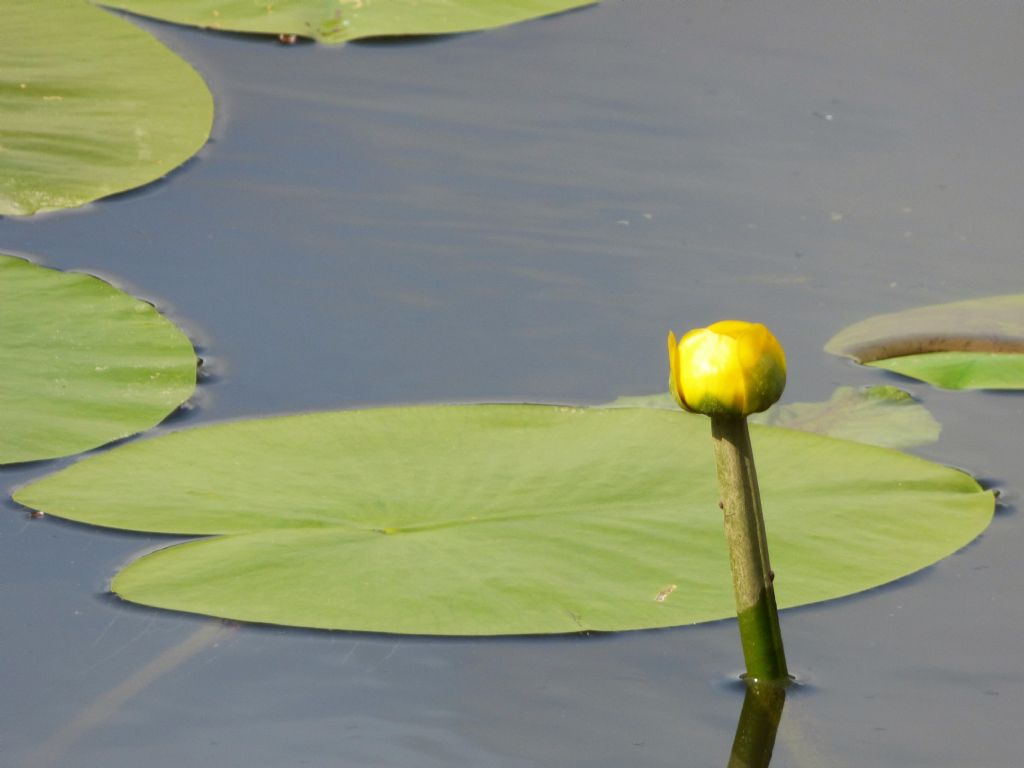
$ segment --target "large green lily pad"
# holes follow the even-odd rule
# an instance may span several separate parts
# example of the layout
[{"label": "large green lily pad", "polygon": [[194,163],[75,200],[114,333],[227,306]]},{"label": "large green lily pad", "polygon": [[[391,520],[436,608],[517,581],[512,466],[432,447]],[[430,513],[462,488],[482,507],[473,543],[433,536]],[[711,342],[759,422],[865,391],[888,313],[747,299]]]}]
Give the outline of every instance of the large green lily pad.
[{"label": "large green lily pad", "polygon": [[[396,408],[319,413],[227,423],[134,442],[85,460],[16,492],[17,502],[71,520],[135,530],[212,536],[147,554],[116,575],[111,588],[129,601],[241,620],[311,627],[417,634],[488,635],[635,629],[687,624],[732,616],[734,609],[707,419],[681,412],[519,405],[474,405]],[[753,427],[780,606],[793,606],[847,595],[891,581],[935,562],[970,542],[990,523],[994,498],[966,474],[894,451],[783,429]]]},{"label": "large green lily pad", "polygon": [[21,215],[76,206],[157,180],[192,156],[208,139],[213,117],[212,98],[203,80],[189,65],[151,36],[123,19],[78,0],[6,0],[0,29],[0,215]]},{"label": "large green lily pad", "polygon": [[137,299],[90,275],[51,270],[5,254],[0,259],[0,463],[22,462],[75,454],[155,426],[189,397],[195,388],[197,358],[189,339],[150,304]]},{"label": "large green lily pad", "polygon": [[243,0],[95,0],[103,5],[182,24],[226,31],[309,37],[325,43],[340,43],[360,38],[383,36],[450,34],[497,27],[593,4],[598,0]]},{"label": "large green lily pad", "polygon": [[860,363],[886,369],[948,389],[986,388],[995,389],[1024,389],[1024,294],[991,297],[922,307],[901,312],[879,315],[850,326],[833,337],[826,346],[826,351],[850,358]]}]

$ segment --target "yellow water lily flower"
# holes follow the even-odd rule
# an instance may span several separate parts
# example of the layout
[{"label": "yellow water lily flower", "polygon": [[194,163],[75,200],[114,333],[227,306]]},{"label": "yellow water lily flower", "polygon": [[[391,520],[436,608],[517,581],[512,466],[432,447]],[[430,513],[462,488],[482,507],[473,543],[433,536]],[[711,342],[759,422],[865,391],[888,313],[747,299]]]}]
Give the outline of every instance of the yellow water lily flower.
[{"label": "yellow water lily flower", "polygon": [[762,324],[731,320],[717,322],[709,327],[688,331],[678,343],[672,331],[668,335],[668,349],[670,365],[670,389],[679,405],[687,410],[711,416],[745,416],[765,410],[780,398],[786,383],[786,365],[784,351],[774,335]]}]

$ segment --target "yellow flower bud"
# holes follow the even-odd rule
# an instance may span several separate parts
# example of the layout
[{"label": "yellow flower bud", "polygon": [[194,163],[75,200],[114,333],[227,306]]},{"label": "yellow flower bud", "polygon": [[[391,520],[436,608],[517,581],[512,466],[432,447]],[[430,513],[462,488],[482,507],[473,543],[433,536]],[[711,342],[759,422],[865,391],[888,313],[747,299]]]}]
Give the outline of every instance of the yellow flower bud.
[{"label": "yellow flower bud", "polygon": [[774,335],[762,324],[731,320],[718,322],[708,327],[690,331],[677,343],[673,332],[668,333],[668,347],[670,366],[670,389],[679,405],[687,410],[711,416],[744,416],[765,410],[780,398],[786,382],[786,365],[784,352]]}]

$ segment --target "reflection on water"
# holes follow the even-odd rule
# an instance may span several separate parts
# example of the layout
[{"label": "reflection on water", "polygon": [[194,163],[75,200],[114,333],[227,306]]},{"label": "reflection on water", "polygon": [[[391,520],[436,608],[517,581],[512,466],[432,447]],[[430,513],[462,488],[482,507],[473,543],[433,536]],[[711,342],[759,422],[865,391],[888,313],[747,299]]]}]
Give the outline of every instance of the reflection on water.
[{"label": "reflection on water", "polygon": [[771,759],[786,697],[785,687],[767,684],[749,684],[747,687],[727,768],[767,768]]},{"label": "reflection on water", "polygon": [[165,650],[150,661],[134,671],[125,679],[87,704],[68,722],[54,731],[46,740],[30,753],[22,764],[22,768],[52,768],[60,765],[62,761],[81,739],[97,729],[107,725],[109,720],[118,714],[136,696],[166,675],[170,674],[201,652],[215,646],[232,630],[233,626],[219,620],[203,622],[197,630],[180,642]]}]

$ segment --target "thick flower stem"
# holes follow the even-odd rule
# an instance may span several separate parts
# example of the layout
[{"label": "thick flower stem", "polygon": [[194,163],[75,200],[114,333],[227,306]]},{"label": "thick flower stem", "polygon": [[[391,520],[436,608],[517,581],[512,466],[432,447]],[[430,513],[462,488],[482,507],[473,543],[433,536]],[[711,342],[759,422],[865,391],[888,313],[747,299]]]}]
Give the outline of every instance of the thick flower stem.
[{"label": "thick flower stem", "polygon": [[789,680],[778,616],[759,491],[746,418],[742,416],[712,416],[711,421],[726,536],[730,555],[739,626],[748,679],[752,682],[784,682]]}]

